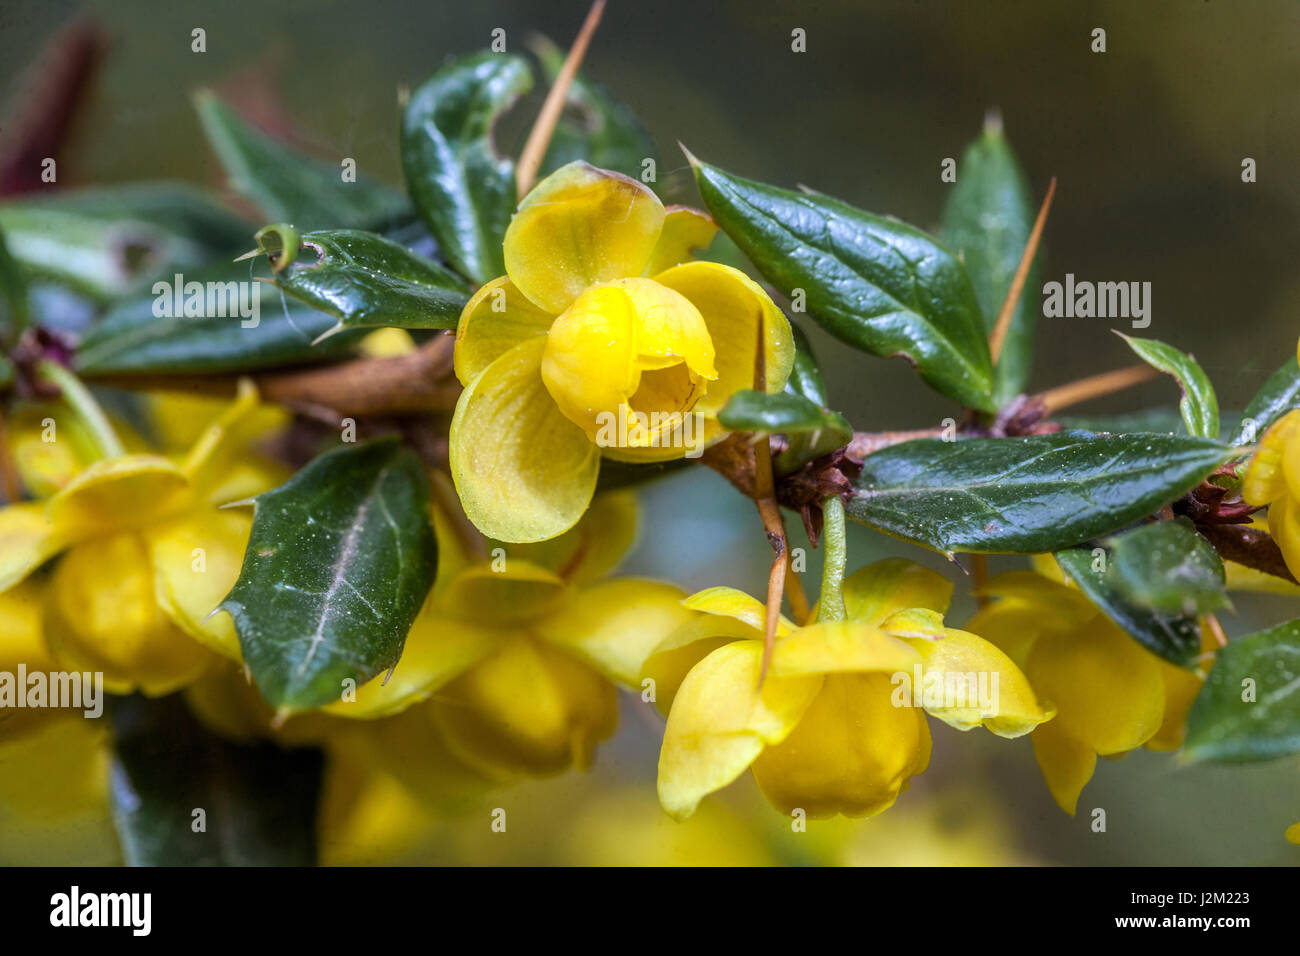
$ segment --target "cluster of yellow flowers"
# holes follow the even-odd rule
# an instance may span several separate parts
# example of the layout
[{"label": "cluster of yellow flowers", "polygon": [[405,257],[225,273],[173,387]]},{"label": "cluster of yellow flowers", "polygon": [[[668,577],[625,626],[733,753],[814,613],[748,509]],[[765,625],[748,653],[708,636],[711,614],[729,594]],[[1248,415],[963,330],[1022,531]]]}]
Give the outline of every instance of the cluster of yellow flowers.
[{"label": "cluster of yellow flowers", "polygon": [[[325,824],[339,845],[372,839],[388,805],[359,782],[375,769],[434,806],[454,806],[497,784],[584,767],[617,724],[617,688],[643,693],[667,716],[657,786],[662,807],[679,820],[749,770],[769,803],[787,814],[868,816],[889,808],[931,757],[930,716],[962,731],[981,726],[1001,737],[1029,736],[1051,793],[1072,814],[1097,760],[1139,748],[1175,749],[1202,677],[1159,660],[1128,637],[1046,560],[988,582],[985,605],[962,630],[945,625],[953,585],[935,571],[895,558],[865,567],[843,580],[843,613],[797,623],[781,618],[767,674],[763,674],[764,605],[740,591],[717,587],[690,595],[658,581],[609,577],[636,534],[635,502],[628,492],[595,496],[600,460],[659,461],[689,454],[674,432],[676,416],[699,415],[701,446],[723,437],[717,414],[737,390],[751,387],[759,364],[769,392],[783,389],[795,358],[789,322],[760,286],[733,267],[685,260],[717,230],[705,213],[664,205],[639,182],[577,162],[549,176],[522,202],[505,238],[506,275],[483,286],[465,307],[456,334],[455,371],[464,387],[449,433],[451,472],[465,514],[434,510],[440,557],[436,582],[412,628],[395,672],[318,711],[278,721],[242,674],[239,641],[228,615],[210,615],[236,580],[252,525],[249,509],[226,507],[283,483],[287,472],[258,452],[258,443],[286,423],[248,387],[195,435],[184,425],[211,404],[169,395],[155,401],[159,448],[128,436],[128,452],[99,458],[70,425],[66,441],[44,442],[39,408],[13,421],[10,450],[33,499],[0,509],[0,666],[101,671],[113,693],[185,694],[196,715],[221,734],[326,746],[334,768]],[[1269,523],[1293,571],[1300,568],[1300,412],[1291,412],[1266,435],[1244,484],[1248,501],[1270,505]],[[30,729],[30,714],[0,713],[0,739],[14,740]],[[482,538],[456,532],[466,515]]]}]

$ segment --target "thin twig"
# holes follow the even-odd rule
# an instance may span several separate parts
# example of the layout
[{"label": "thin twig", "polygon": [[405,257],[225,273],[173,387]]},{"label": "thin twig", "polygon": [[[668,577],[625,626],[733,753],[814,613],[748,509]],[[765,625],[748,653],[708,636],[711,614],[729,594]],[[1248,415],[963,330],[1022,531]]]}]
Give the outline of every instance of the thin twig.
[{"label": "thin twig", "polygon": [[541,109],[521,153],[516,169],[518,198],[522,199],[533,186],[542,161],[564,107],[568,91],[584,57],[591,38],[602,16],[606,0],[595,0]]},{"label": "thin twig", "polygon": [[1225,647],[1228,643],[1228,639],[1224,630],[1216,615],[1211,613],[1205,615],[1204,619],[1215,639],[1219,647]]},{"label": "thin twig", "polygon": [[1085,401],[1104,396],[1153,379],[1160,374],[1149,365],[1140,364],[1093,376],[1053,388],[1038,394],[1036,398],[1044,404],[1044,415],[1053,414],[1062,409]]},{"label": "thin twig", "polygon": [[1055,191],[1056,180],[1054,176],[1051,181],[1010,286],[989,341],[989,346],[992,359],[997,362],[1011,324],[1012,319],[1040,241],[1042,233]]}]

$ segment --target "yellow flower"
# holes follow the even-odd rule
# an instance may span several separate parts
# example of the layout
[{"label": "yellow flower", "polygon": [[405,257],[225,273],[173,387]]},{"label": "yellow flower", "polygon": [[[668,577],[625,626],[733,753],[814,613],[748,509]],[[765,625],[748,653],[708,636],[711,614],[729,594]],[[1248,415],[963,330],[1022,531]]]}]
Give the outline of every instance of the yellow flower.
[{"label": "yellow flower", "polygon": [[599,499],[584,521],[563,537],[542,544],[514,548],[504,558],[472,559],[462,551],[439,513],[440,566],[437,582],[408,635],[402,657],[391,675],[360,686],[354,700],[342,700],[323,709],[329,715],[363,718],[388,717],[420,703],[428,728],[461,763],[491,780],[506,781],[529,775],[548,775],[589,764],[596,743],[614,732],[617,716],[616,686],[635,687],[646,654],[691,615],[679,604],[683,592],[667,584],[631,578],[602,579],[630,544],[634,526],[634,498],[616,493]]},{"label": "yellow flower", "polygon": [[45,501],[19,503],[0,509],[0,592],[9,590],[53,556],[63,553],[48,582],[43,629],[50,653],[61,668],[103,672],[105,687],[113,693],[168,693],[195,679],[210,662],[209,648],[236,660],[240,654],[233,626],[221,616],[204,620],[237,578],[252,518],[247,511],[219,510],[218,505],[250,496],[283,481],[280,471],[242,454],[252,435],[266,424],[250,385],[229,410],[208,428],[180,464],[157,454],[129,454],[90,463]]},{"label": "yellow flower", "polygon": [[1266,431],[1249,463],[1242,485],[1242,496],[1247,503],[1257,506],[1268,505],[1267,520],[1269,532],[1278,545],[1292,575],[1300,578],[1300,409],[1290,411],[1279,419]]},{"label": "yellow flower", "polygon": [[[1181,746],[1188,711],[1204,680],[1200,674],[1169,664],[1145,649],[1101,612],[1080,590],[1065,584],[1054,562],[1039,564],[1057,580],[1035,571],[1012,571],[994,577],[984,591],[998,599],[977,613],[966,625],[999,646],[1024,670],[1036,694],[1057,709],[1056,719],[1035,729],[1031,738],[1037,760],[1053,798],[1064,811],[1074,815],[1080,793],[1093,774],[1098,756],[1115,757],[1143,745],[1155,750],[1173,750]],[[1202,649],[1213,647],[1212,637],[1205,628]]]},{"label": "yellow flower", "polygon": [[579,162],[563,167],[539,184],[522,202],[505,235],[504,256],[508,275],[485,284],[463,309],[456,334],[455,371],[464,388],[450,431],[451,470],[466,513],[485,534],[502,541],[529,542],[551,538],[571,527],[585,511],[594,493],[601,455],[629,461],[663,461],[697,452],[723,433],[715,417],[735,391],[753,387],[756,352],[762,335],[768,392],[782,390],[794,361],[790,323],[761,288],[737,269],[713,263],[685,261],[691,248],[706,245],[717,228],[703,213],[684,207],[665,208],[653,193],[635,180]]},{"label": "yellow flower", "polygon": [[[1025,678],[1006,655],[976,635],[942,625],[953,587],[939,574],[902,560],[886,560],[861,569],[843,582],[847,619],[798,627],[782,618],[769,673],[759,689],[764,609],[759,601],[731,588],[715,588],[693,595],[684,604],[704,614],[673,635],[647,659],[644,672],[672,700],[659,763],[659,796],[665,811],[678,819],[689,817],[704,796],[727,785],[749,768],[765,797],[782,812],[805,811],[809,817],[873,815],[891,806],[912,777],[927,768],[931,740],[924,711],[963,731],[981,724],[1002,737],[1021,736],[1053,715],[1039,703]],[[703,657],[679,680],[685,655],[702,642]],[[988,694],[975,692],[981,674]],[[957,693],[933,692],[947,686]]]}]

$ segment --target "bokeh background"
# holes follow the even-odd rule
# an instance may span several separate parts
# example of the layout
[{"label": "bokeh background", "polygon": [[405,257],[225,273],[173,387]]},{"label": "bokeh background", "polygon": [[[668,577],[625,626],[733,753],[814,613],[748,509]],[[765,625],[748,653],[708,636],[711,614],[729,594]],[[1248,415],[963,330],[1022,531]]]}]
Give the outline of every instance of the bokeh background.
[{"label": "bokeh background", "polygon": [[[1288,0],[1133,2],[763,2],[759,0],[611,0],[585,69],[637,112],[660,145],[660,190],[672,201],[698,201],[675,143],[740,174],[783,185],[806,184],[865,208],[933,228],[949,187],[938,177],[944,157],[959,157],[991,108],[998,108],[1038,196],[1054,174],[1059,184],[1047,231],[1043,277],[1152,282],[1153,324],[1144,332],[1194,353],[1212,377],[1225,410],[1237,409],[1297,345],[1300,290],[1295,262],[1300,230],[1300,5]],[[659,813],[653,794],[659,719],[629,700],[618,736],[600,749],[595,771],[506,791],[495,800],[512,812],[509,834],[489,834],[485,818],[426,820],[417,838],[353,848],[353,857],[422,862],[751,862],[1181,864],[1289,864],[1300,858],[1281,831],[1300,816],[1300,766],[1294,761],[1235,768],[1183,767],[1171,756],[1137,752],[1119,762],[1101,761],[1073,819],[1051,803],[1028,743],[934,726],[935,760],[893,809],[872,821],[816,823],[803,835],[766,807],[746,778],[681,827]],[[0,82],[11,99],[20,95],[19,73],[49,36],[74,15],[90,14],[109,38],[107,54],[59,167],[63,186],[173,177],[219,183],[187,94],[210,84],[264,120],[288,119],[304,142],[326,156],[353,156],[367,175],[398,184],[397,89],[418,83],[450,55],[484,47],[497,26],[517,52],[535,31],[567,46],[586,11],[582,0],[365,0],[90,2],[6,0],[0,6]],[[761,593],[770,554],[751,506],[702,468],[647,487],[640,544],[625,570],[674,580],[690,589],[724,583]],[[811,328],[835,404],[861,429],[931,426],[953,411],[902,364],[847,352]],[[0,817],[0,862],[113,862],[117,851],[106,819],[40,822],[37,793],[25,809],[25,830]],[[1134,361],[1106,319],[1042,320],[1033,386],[1039,389]],[[851,565],[901,553],[961,578],[961,571],[915,549],[854,527]],[[1278,599],[1242,599],[1225,626],[1239,635],[1296,614]],[[1078,410],[1098,414],[1175,402],[1174,386],[1163,380]],[[512,128],[524,128],[540,97],[522,102]],[[190,52],[190,30],[207,29],[207,53]],[[1093,807],[1107,809],[1107,833],[1090,832]],[[1107,30],[1107,53],[1091,53],[1091,30]],[[1257,160],[1258,182],[1240,181],[1244,157]],[[791,30],[806,30],[807,53],[791,52]],[[819,558],[813,554],[807,580],[814,589]]]}]

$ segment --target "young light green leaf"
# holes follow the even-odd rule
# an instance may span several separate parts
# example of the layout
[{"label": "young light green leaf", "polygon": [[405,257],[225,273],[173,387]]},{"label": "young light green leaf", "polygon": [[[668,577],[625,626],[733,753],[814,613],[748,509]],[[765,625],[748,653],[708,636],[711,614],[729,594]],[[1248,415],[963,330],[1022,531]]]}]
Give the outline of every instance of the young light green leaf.
[{"label": "young light green leaf", "polygon": [[343,162],[354,157],[340,157],[338,163],[324,163],[277,141],[249,124],[208,90],[200,90],[193,99],[206,135],[225,171],[232,189],[255,203],[268,219],[292,221],[300,230],[337,227],[371,228],[391,221],[410,208],[406,198],[399,191],[353,171],[355,179],[345,180]]},{"label": "young light green leaf", "polygon": [[1150,523],[1104,540],[1102,544],[1111,551],[1107,572],[1116,591],[1134,606],[1161,614],[1179,614],[1192,618],[1229,607],[1223,563],[1214,547],[1185,519]]},{"label": "young light green leaf", "polygon": [[1155,369],[1170,375],[1177,381],[1182,392],[1179,408],[1189,434],[1201,437],[1217,438],[1219,433],[1219,408],[1214,388],[1201,367],[1191,356],[1158,340],[1132,337],[1116,332],[1140,357]]},{"label": "young light green leaf", "polygon": [[1219,651],[1205,685],[1190,711],[1183,754],[1186,760],[1234,762],[1268,760],[1300,752],[1300,619],[1233,640]]},{"label": "young light green leaf", "polygon": [[147,288],[151,279],[201,267],[215,259],[232,257],[245,248],[252,227],[191,187],[165,183],[144,183],[122,186],[66,191],[39,198],[23,198],[0,205],[0,229],[4,230],[10,255],[33,277],[60,283],[102,303]]},{"label": "young light green leaf", "polygon": [[[940,235],[946,244],[963,259],[983,315],[985,335],[991,333],[1029,239],[1037,213],[1026,177],[998,121],[987,122],[981,136],[968,146],[959,163],[957,178],[943,211]],[[1026,280],[1025,289],[1014,312],[996,367],[994,396],[999,406],[1025,390],[1031,368],[1035,326],[1040,309],[1032,294],[1039,286],[1040,247]]]},{"label": "young light green leaf", "polygon": [[1269,378],[1247,405],[1238,428],[1234,431],[1233,445],[1247,445],[1256,443],[1274,422],[1288,412],[1300,406],[1300,364],[1290,355]]},{"label": "young light green leaf", "polygon": [[849,517],[895,536],[943,552],[1034,554],[1063,549],[1123,528],[1184,494],[1233,454],[1231,449],[1213,440],[1165,435],[1100,435],[1083,432],[1065,432],[1020,438],[923,439],[890,446],[866,457],[854,496],[846,505]]},{"label": "young light green leaf", "polygon": [[525,61],[515,56],[486,52],[454,60],[412,92],[402,120],[401,145],[403,169],[411,197],[450,263],[464,276],[480,284],[504,274],[503,238],[516,204],[515,161],[498,155],[491,139],[495,122],[512,103],[531,88],[532,78]]},{"label": "young light green leaf", "polygon": [[[394,327],[410,329],[454,329],[468,297],[468,287],[459,277],[438,265],[377,234],[356,230],[323,230],[299,234],[282,226],[269,226],[258,233],[259,248],[273,257],[273,281],[281,290],[320,311],[335,316],[339,322],[324,335],[350,328],[369,327]],[[296,247],[286,256],[285,243]]]},{"label": "young light green leaf", "polygon": [[359,684],[397,664],[409,629],[434,579],[438,553],[429,511],[427,478],[418,457],[393,438],[333,450],[311,462],[284,485],[255,498],[253,527],[238,581],[221,606],[234,619],[244,659],[264,698],[276,709],[294,711],[317,707],[339,699],[349,678]]},{"label": "young light green leaf", "polygon": [[869,214],[825,195],[794,192],[739,177],[693,159],[694,173],[703,199],[721,228],[734,240],[767,279],[788,295],[802,289],[809,314],[830,332],[851,345],[880,356],[904,356],[933,388],[971,408],[994,411],[991,361],[978,301],[962,263],[927,234],[900,222]]},{"label": "young light green leaf", "polygon": [[1104,550],[1099,554],[1085,547],[1056,551],[1055,558],[1066,575],[1073,580],[1097,607],[1141,645],[1176,666],[1192,669],[1197,666],[1200,644],[1200,628],[1197,616],[1179,613],[1165,614],[1135,605],[1116,587],[1117,577]]},{"label": "young light green leaf", "polygon": [[853,438],[853,428],[843,416],[799,395],[788,392],[769,394],[751,390],[737,391],[718,415],[719,421],[727,430],[760,434],[781,434],[789,437],[792,445],[774,461],[778,475],[788,473],[805,463],[846,445]]},{"label": "young light green leaf", "polygon": [[[180,290],[181,309],[176,308],[174,286],[160,287],[160,294],[144,294],[117,304],[80,339],[74,363],[79,374],[97,376],[120,374],[180,374],[238,372],[320,361],[349,353],[365,331],[335,335],[318,344],[312,344],[338,323],[334,317],[292,300],[265,283],[250,281],[248,266],[228,263],[187,274]],[[225,303],[221,309],[211,309],[205,304],[208,288],[221,291],[214,304]],[[192,283],[197,296],[185,293],[187,284]],[[160,309],[162,294],[170,308]]]},{"label": "young light green leaf", "polygon": [[110,705],[114,746],[111,777],[112,814],[127,866],[311,866],[317,862],[316,818],[325,764],[319,751],[310,749],[285,750],[268,743],[249,745],[232,743],[206,729],[191,714],[180,695],[153,699],[137,696],[113,699]]},{"label": "young light green leaf", "polygon": [[[566,99],[566,110],[556,127],[541,167],[542,177],[572,161],[584,160],[597,167],[616,171],[640,180],[646,160],[656,161],[655,144],[631,110],[617,100],[602,86],[587,79],[580,72],[572,81]],[[550,84],[554,82],[566,58],[566,53],[546,39],[540,38],[532,44]]]}]

